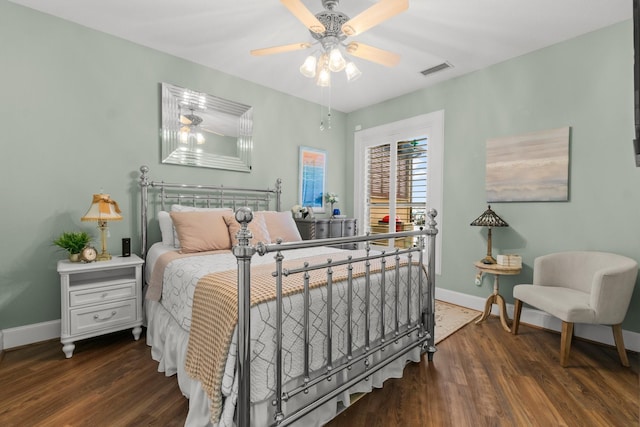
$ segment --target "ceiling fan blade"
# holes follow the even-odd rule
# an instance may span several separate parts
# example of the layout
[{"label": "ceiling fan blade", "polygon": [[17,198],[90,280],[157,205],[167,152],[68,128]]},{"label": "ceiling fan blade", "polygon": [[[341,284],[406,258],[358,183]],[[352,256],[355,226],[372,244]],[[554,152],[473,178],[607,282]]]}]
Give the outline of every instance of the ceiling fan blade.
[{"label": "ceiling fan blade", "polygon": [[409,0],[381,0],[342,25],[342,32],[348,36],[358,35],[388,19],[408,9],[409,5]]},{"label": "ceiling fan blade", "polygon": [[284,45],[266,48],[256,49],[250,51],[251,55],[256,56],[260,56],[280,53],[293,51],[298,50],[306,49],[311,47],[311,43],[293,43],[295,44]]},{"label": "ceiling fan blade", "polygon": [[321,23],[309,9],[299,0],[281,0],[281,2],[284,6],[288,8],[291,13],[299,20],[311,31],[317,33],[324,33],[326,30],[325,26]]},{"label": "ceiling fan blade", "polygon": [[352,42],[347,45],[346,49],[348,53],[354,56],[373,62],[390,67],[392,67],[398,64],[401,56],[395,53],[377,48],[357,42]]}]

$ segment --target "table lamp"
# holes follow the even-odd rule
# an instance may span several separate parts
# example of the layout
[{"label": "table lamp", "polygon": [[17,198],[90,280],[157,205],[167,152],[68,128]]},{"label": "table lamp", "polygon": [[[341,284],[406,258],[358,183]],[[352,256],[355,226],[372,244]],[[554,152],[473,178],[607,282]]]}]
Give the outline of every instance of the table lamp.
[{"label": "table lamp", "polygon": [[485,258],[481,260],[482,263],[487,264],[496,264],[496,260],[492,255],[492,227],[506,227],[509,225],[493,211],[489,205],[486,211],[484,212],[469,225],[474,226],[483,226],[488,228],[487,254]]},{"label": "table lamp", "polygon": [[106,234],[108,229],[107,222],[110,221],[118,221],[123,220],[117,202],[111,199],[109,195],[100,193],[101,194],[94,194],[90,208],[87,212],[81,219],[81,221],[97,221],[101,236],[101,252],[97,257],[96,261],[104,261],[109,260],[113,257],[107,252],[106,245]]}]

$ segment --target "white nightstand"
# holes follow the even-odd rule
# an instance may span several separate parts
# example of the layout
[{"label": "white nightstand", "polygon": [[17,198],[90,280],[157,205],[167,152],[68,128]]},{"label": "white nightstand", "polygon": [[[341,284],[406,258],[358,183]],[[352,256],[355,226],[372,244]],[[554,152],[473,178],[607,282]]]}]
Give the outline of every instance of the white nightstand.
[{"label": "white nightstand", "polygon": [[73,342],[83,339],[129,328],[133,328],[132,332],[135,340],[139,339],[142,329],[142,266],[145,262],[139,257],[133,254],[129,257],[114,257],[110,260],[90,263],[74,263],[64,260],[58,262],[57,270],[60,275],[61,291],[61,341],[66,358],[71,358],[75,347]]}]

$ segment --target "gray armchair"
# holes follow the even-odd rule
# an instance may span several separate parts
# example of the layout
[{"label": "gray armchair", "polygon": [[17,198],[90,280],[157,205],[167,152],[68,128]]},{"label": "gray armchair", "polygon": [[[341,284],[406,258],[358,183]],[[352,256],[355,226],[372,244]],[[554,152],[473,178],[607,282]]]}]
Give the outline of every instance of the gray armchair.
[{"label": "gray armchair", "polygon": [[623,340],[621,324],[625,317],[634,288],[639,266],[635,260],[616,254],[600,252],[576,251],[550,254],[536,258],[534,262],[533,284],[516,285],[513,290],[515,305],[512,333],[517,335],[523,302],[548,313],[562,320],[560,359],[561,366],[566,366],[568,360],[573,332],[574,323],[580,323],[612,325],[614,339],[622,365],[629,366],[628,360]]}]

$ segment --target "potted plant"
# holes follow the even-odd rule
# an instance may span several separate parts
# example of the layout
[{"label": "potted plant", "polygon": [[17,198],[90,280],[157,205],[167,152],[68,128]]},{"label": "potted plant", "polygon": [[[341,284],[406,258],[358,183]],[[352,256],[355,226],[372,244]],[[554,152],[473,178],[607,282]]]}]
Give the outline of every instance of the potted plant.
[{"label": "potted plant", "polygon": [[338,203],[339,202],[339,198],[337,194],[335,193],[326,193],[325,196],[325,201],[330,204],[330,213],[333,218],[335,215],[339,215],[340,213],[338,209],[334,210],[334,204]]},{"label": "potted plant", "polygon": [[65,250],[69,253],[69,260],[73,262],[78,261],[78,256],[84,247],[90,243],[92,237],[87,233],[83,231],[81,232],[63,232],[58,238],[53,241],[53,244]]}]

